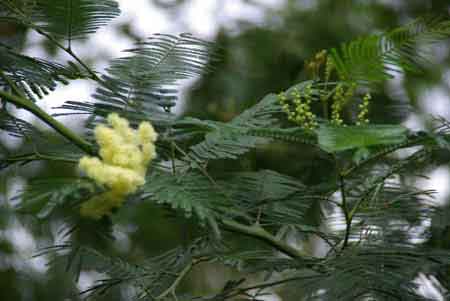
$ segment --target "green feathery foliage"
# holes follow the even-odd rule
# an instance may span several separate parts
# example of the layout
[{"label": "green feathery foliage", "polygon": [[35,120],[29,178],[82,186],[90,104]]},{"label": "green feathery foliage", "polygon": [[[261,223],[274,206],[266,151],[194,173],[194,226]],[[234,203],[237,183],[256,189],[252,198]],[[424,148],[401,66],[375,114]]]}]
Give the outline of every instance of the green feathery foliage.
[{"label": "green feathery foliage", "polygon": [[120,14],[120,10],[116,1],[112,0],[63,0],[59,1],[45,0],[27,0],[23,1],[5,0],[0,4],[7,12],[5,19],[10,20],[14,20],[32,28],[46,33],[57,39],[62,39],[67,41],[67,47],[70,49],[73,40],[86,38],[89,34],[93,34],[101,27]]},{"label": "green feathery foliage", "polygon": [[95,193],[97,189],[93,183],[87,179],[79,178],[52,178],[42,179],[38,178],[27,183],[26,189],[14,197],[23,200],[20,204],[19,211],[24,213],[31,214],[43,219],[48,217],[54,210],[63,206],[67,206],[70,202],[74,206],[89,195]]},{"label": "green feathery foliage", "polygon": [[[145,185],[142,194],[143,201],[154,200],[159,204],[169,204],[173,209],[183,211],[186,216],[190,218],[193,213],[201,220],[214,220],[216,213],[224,210],[223,206],[227,204],[227,194],[217,189],[217,186],[206,177],[198,172],[190,172],[181,173],[177,176],[170,173],[154,172],[148,180],[149,185]],[[173,189],[167,189],[167,187],[173,187]]]},{"label": "green feathery foliage", "polygon": [[395,73],[412,72],[418,73],[424,68],[427,63],[427,52],[423,46],[447,40],[450,33],[450,22],[444,18],[440,17],[425,17],[416,20],[403,27],[395,29],[387,33],[365,37],[349,42],[331,50],[332,65],[336,68],[338,75],[341,80],[366,84],[378,83],[394,76]]},{"label": "green feathery foliage", "polygon": [[[450,122],[436,119],[437,128],[417,133],[398,124],[370,124],[370,104],[377,101],[375,84],[390,78],[394,72],[415,72],[424,67],[423,47],[450,38],[450,21],[439,18],[424,18],[391,32],[359,39],[328,51],[322,51],[306,64],[314,76],[310,79],[296,84],[279,94],[269,94],[227,122],[175,116],[173,109],[177,103],[179,82],[209,73],[218,57],[218,46],[187,34],[175,35],[157,34],[126,51],[127,56],[112,60],[104,75],[93,70],[77,56],[71,46],[73,40],[85,38],[119,14],[117,3],[109,0],[21,1],[6,0],[1,3],[3,20],[19,22],[47,38],[49,42],[72,57],[73,61],[68,67],[23,55],[5,46],[0,46],[0,97],[3,104],[0,114],[0,130],[27,142],[33,150],[18,154],[4,153],[0,158],[2,172],[15,164],[18,170],[31,161],[61,162],[76,165],[82,155],[99,156],[91,130],[111,113],[118,113],[134,126],[143,121],[151,121],[158,132],[156,151],[159,155],[149,166],[144,183],[126,197],[126,205],[96,221],[80,216],[80,206],[91,198],[108,192],[109,187],[72,174],[60,178],[39,176],[29,181],[15,199],[19,212],[37,217],[43,223],[63,225],[56,243],[36,255],[47,256],[54,268],[62,265],[78,279],[82,271],[94,270],[102,274],[102,278],[84,291],[77,291],[83,296],[97,298],[111,290],[133,288],[135,300],[256,300],[276,287],[295,287],[295,300],[429,300],[418,289],[417,278],[421,275],[434,276],[444,286],[449,284],[450,249],[427,245],[430,235],[429,222],[442,214],[433,199],[433,192],[419,187],[413,182],[428,169],[447,160],[450,147]],[[145,260],[138,253],[132,261],[113,250],[114,225],[134,223],[126,218],[147,205],[164,212],[176,212],[176,222],[189,222],[193,229],[182,244]],[[283,147],[292,149],[302,156],[305,144],[332,163],[329,171],[312,184],[302,180],[304,170],[288,175],[274,167],[259,170],[239,163],[263,145],[266,155]],[[92,102],[69,101],[60,107],[66,111],[51,116],[40,109],[33,97],[51,93],[58,82],[65,83],[77,78],[87,78],[98,84]],[[203,269],[202,263],[222,265],[236,269],[242,278],[227,280],[221,290],[198,296],[192,292],[182,292],[183,283],[194,268]],[[16,116],[11,106],[30,112],[55,129],[67,142],[49,138],[46,133]],[[74,133],[58,120],[58,115],[87,114],[86,135]],[[264,275],[262,283],[253,283],[257,275]],[[292,162],[309,159],[293,157]]]},{"label": "green feathery foliage", "polygon": [[68,67],[53,62],[49,62],[41,59],[30,57],[16,53],[13,49],[0,43],[0,69],[4,75],[0,77],[0,86],[9,89],[7,81],[4,76],[6,76],[17,85],[22,87],[23,91],[28,97],[32,99],[36,96],[40,98],[55,90],[57,83],[68,84],[70,80],[84,77],[81,71],[73,63]]},{"label": "green feathery foliage", "polygon": [[69,110],[98,115],[105,116],[112,112],[119,112],[123,116],[135,120],[149,120],[158,125],[166,125],[172,122],[174,116],[170,113],[176,102],[178,92],[176,88],[180,81],[201,75],[211,70],[211,61],[217,60],[217,48],[209,42],[193,37],[188,34],[182,34],[178,36],[171,35],[155,34],[146,41],[136,44],[136,47],[125,51],[129,56],[115,59],[111,62],[106,74],[98,81],[100,85],[93,97],[97,101],[93,105],[81,102],[69,102],[60,108]]}]

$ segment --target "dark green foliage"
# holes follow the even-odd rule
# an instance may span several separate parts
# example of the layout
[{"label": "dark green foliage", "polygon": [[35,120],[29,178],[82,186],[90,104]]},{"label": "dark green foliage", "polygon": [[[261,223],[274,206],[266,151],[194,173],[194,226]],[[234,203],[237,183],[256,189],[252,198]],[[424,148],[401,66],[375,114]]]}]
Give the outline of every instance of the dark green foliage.
[{"label": "dark green foliage", "polygon": [[295,226],[301,220],[305,221],[305,215],[315,198],[308,189],[296,179],[270,170],[263,170],[256,172],[246,172],[227,174],[223,184],[227,191],[231,191],[231,196],[233,200],[239,207],[241,212],[245,212],[249,215],[257,216],[258,212],[267,210],[272,213],[269,215],[262,215],[259,222],[263,224],[276,224],[290,226]]},{"label": "dark green foliage", "polygon": [[[201,220],[210,219],[212,220],[217,212],[224,210],[223,206],[226,206],[228,198],[225,191],[220,191],[214,182],[212,182],[205,176],[198,172],[191,172],[182,172],[178,175],[174,175],[170,173],[156,172],[148,179],[149,185],[145,186],[142,192],[142,197],[144,201],[153,200],[160,204],[167,204],[174,209],[183,211],[189,218],[193,213]],[[167,187],[173,187],[173,189],[167,189]]]},{"label": "dark green foliage", "polygon": [[[135,300],[256,300],[269,292],[265,289],[287,284],[296,285],[294,300],[430,300],[418,290],[417,278],[421,275],[436,276],[444,287],[449,283],[450,252],[446,246],[433,244],[432,231],[445,235],[448,224],[433,198],[433,191],[416,186],[414,181],[438,162],[448,162],[450,127],[447,120],[435,120],[436,129],[415,132],[397,124],[335,125],[329,115],[335,90],[351,91],[342,103],[351,114],[343,119],[354,122],[354,110],[367,88],[375,89],[395,72],[417,72],[425,66],[421,48],[450,37],[450,23],[447,19],[425,18],[387,33],[360,39],[331,50],[330,57],[338,74],[322,80],[318,73],[312,80],[298,81],[283,93],[294,102],[293,93],[299,93],[298,103],[307,93],[319,126],[310,128],[289,119],[277,95],[269,94],[233,117],[220,121],[176,116],[173,111],[178,99],[178,86],[183,80],[199,77],[210,71],[218,57],[216,45],[187,34],[177,36],[157,34],[127,50],[127,56],[112,60],[104,75],[92,70],[75,55],[71,47],[71,40],[85,38],[120,13],[115,1],[34,1],[33,2],[7,1],[1,5],[9,10],[5,19],[17,20],[46,37],[80,64],[68,67],[23,56],[6,47],[0,48],[1,89],[24,98],[49,92],[58,83],[86,76],[98,85],[92,102],[68,101],[60,108],[68,110],[58,115],[87,114],[88,144],[94,144],[90,130],[111,112],[117,112],[135,126],[145,120],[151,121],[158,130],[157,157],[147,172],[145,184],[127,198],[126,206],[96,221],[80,217],[79,205],[107,189],[84,178],[71,175],[58,178],[41,176],[27,182],[16,198],[20,212],[61,226],[55,245],[44,249],[38,255],[47,256],[52,267],[63,266],[78,279],[82,272],[92,270],[100,272],[102,278],[80,293],[82,297],[101,298],[105,294],[132,288]],[[139,228],[141,224],[127,218],[129,213],[147,205],[155,211],[167,213],[182,228],[183,242],[175,241],[171,250],[160,250],[154,256],[133,245],[122,254],[112,247],[120,228]],[[22,166],[34,160],[75,164],[83,154],[63,147],[30,124],[3,110],[0,121],[0,129],[31,144],[32,152],[2,155],[1,168],[17,163]],[[184,280],[194,267],[202,268],[204,262],[230,267],[242,273],[238,278],[224,281],[222,288],[211,293],[184,292]],[[305,175],[312,170],[297,168],[289,175],[277,161],[271,169],[259,168],[265,164],[245,164],[247,160],[263,160],[276,153],[286,156],[285,148],[296,154],[282,160],[294,166],[299,162],[313,166],[312,158],[325,158],[329,166],[313,181]],[[145,212],[148,224],[153,222],[154,212]],[[9,94],[3,94],[5,103],[15,101]],[[48,152],[40,152],[43,144],[49,144]],[[253,277],[262,276],[262,282],[254,284]],[[60,39],[66,40],[68,44],[59,44]],[[410,153],[399,155],[406,148]]]},{"label": "dark green foliage", "polygon": [[448,254],[415,248],[407,245],[401,246],[378,244],[376,245],[362,245],[357,248],[348,250],[340,256],[329,260],[327,264],[332,272],[308,281],[299,281],[298,285],[310,291],[310,300],[363,300],[367,299],[378,300],[431,300],[416,293],[417,285],[411,282],[419,270],[437,266],[448,263]]},{"label": "dark green foliage", "polygon": [[162,298],[172,297],[176,293],[172,289],[172,285],[179,275],[189,272],[193,265],[197,264],[199,261],[194,258],[200,254],[206,253],[211,247],[207,239],[199,238],[188,246],[175,248],[157,256],[148,259],[138,265],[131,264],[124,261],[119,258],[110,258],[92,249],[87,248],[79,250],[81,254],[86,261],[86,266],[109,275],[115,275],[111,278],[100,279],[95,285],[81,293],[84,297],[99,295],[103,294],[113,287],[120,286],[132,285],[136,290],[133,297],[139,300],[159,300]]}]

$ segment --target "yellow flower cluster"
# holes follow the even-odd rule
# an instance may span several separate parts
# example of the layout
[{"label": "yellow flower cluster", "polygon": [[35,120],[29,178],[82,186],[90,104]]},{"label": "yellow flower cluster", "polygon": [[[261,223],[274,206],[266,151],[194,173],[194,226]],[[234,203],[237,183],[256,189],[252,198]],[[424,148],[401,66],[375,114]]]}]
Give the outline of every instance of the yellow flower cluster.
[{"label": "yellow flower cluster", "polygon": [[109,126],[103,125],[98,125],[94,131],[96,140],[100,148],[99,154],[101,159],[94,157],[85,156],[80,159],[79,164],[79,168],[86,173],[89,178],[94,179],[96,183],[109,189],[109,190],[99,195],[94,197],[82,204],[80,211],[81,215],[95,219],[99,219],[105,215],[111,214],[112,210],[121,206],[125,199],[125,196],[136,191],[138,187],[144,184],[147,167],[151,160],[156,157],[155,142],[157,138],[157,134],[152,126],[149,122],[142,122],[139,126],[137,130],[131,129],[127,120],[119,117],[115,112],[107,116]]}]

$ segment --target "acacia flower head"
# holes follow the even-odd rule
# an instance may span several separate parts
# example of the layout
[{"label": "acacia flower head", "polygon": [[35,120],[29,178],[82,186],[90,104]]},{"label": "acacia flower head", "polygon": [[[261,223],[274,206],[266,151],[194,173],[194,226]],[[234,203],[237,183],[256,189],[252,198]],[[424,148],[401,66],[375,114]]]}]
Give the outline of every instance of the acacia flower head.
[{"label": "acacia flower head", "polygon": [[105,187],[107,191],[93,198],[82,204],[80,212],[84,216],[98,219],[105,215],[111,214],[112,209],[120,207],[124,202],[126,195],[133,193],[141,186],[145,183],[145,176],[147,169],[149,163],[156,157],[155,142],[158,136],[152,125],[148,122],[142,122],[136,130],[130,127],[129,122],[115,113],[112,113],[107,116],[108,125],[97,125],[94,131],[95,138],[100,148],[99,152],[100,158],[85,156],[80,159],[79,163],[79,167],[87,176],[95,181],[99,185]]}]

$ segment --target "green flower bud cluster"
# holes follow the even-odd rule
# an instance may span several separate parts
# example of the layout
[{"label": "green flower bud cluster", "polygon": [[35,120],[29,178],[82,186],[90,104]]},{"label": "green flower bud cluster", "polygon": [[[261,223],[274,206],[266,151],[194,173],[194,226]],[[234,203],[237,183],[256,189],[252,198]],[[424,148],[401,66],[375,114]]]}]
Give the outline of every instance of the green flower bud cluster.
[{"label": "green flower bud cluster", "polygon": [[352,98],[355,92],[356,88],[356,83],[354,83],[349,87],[348,87],[346,91],[345,86],[341,84],[336,87],[336,90],[333,96],[333,102],[331,107],[332,111],[331,116],[331,123],[338,126],[343,124],[343,120],[341,114],[344,107],[348,100]]},{"label": "green flower bud cluster", "polygon": [[363,101],[359,106],[360,111],[357,117],[357,120],[356,125],[360,125],[367,124],[369,123],[369,119],[367,118],[369,110],[369,103],[371,99],[371,94],[367,92],[363,98]]},{"label": "green flower bud cluster", "polygon": [[290,93],[289,97],[283,92],[278,95],[278,97],[283,109],[288,115],[288,120],[292,121],[305,128],[311,130],[315,129],[318,125],[316,120],[316,116],[311,110],[311,104],[313,97],[313,91],[311,83],[310,85],[306,86],[303,93],[302,93],[296,88]]}]

